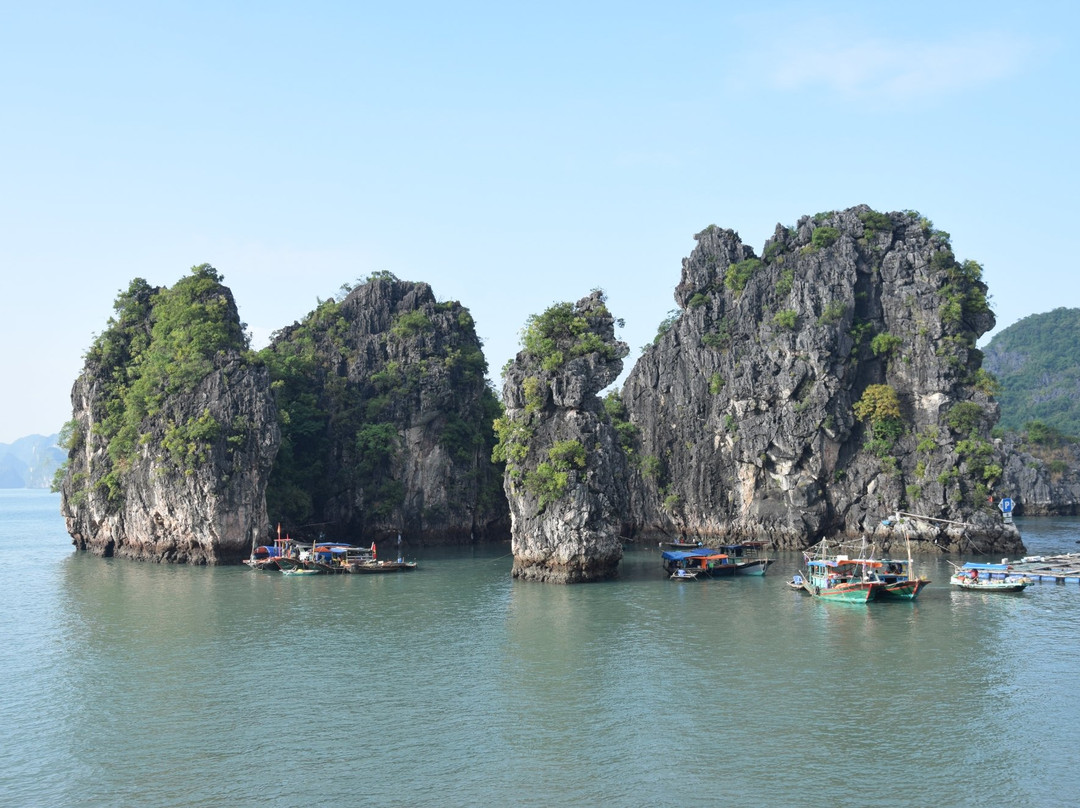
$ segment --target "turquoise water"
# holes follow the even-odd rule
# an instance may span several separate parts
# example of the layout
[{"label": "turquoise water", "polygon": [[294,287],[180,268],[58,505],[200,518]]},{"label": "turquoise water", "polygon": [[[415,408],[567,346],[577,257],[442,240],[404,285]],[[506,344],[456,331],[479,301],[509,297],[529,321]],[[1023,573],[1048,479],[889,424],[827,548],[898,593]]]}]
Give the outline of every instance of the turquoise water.
[{"label": "turquoise water", "polygon": [[[921,570],[935,580],[915,604],[828,605],[787,589],[784,582],[798,565],[797,555],[783,556],[766,577],[677,583],[662,578],[656,551],[629,551],[617,582],[569,587],[513,582],[508,547],[423,551],[417,573],[383,576],[290,577],[238,568],[175,567],[98,558],[74,552],[62,526],[56,494],[0,490],[0,623],[5,641],[0,647],[0,804],[16,806],[553,806],[791,805],[800,802],[846,806],[987,805],[1074,806],[1080,792],[1080,640],[1080,585],[1039,584],[1018,596],[951,591],[944,562]],[[1080,519],[1024,520],[1020,525],[1031,552],[1080,551]]]}]

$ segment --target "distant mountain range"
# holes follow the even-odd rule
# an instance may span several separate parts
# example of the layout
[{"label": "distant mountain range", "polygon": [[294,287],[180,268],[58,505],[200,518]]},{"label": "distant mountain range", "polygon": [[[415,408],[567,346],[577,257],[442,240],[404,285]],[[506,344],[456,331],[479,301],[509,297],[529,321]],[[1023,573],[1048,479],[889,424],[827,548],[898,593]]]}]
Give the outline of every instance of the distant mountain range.
[{"label": "distant mountain range", "polygon": [[1000,427],[1010,431],[1022,431],[1028,422],[1038,421],[1069,436],[1080,436],[1080,356],[1076,353],[1080,341],[1080,308],[1059,308],[1046,313],[1030,315],[998,333],[985,348],[983,367],[997,377],[1001,385],[997,398],[1001,408]]},{"label": "distant mountain range", "polygon": [[48,436],[32,435],[18,439],[10,444],[0,443],[0,488],[6,489],[17,488],[50,488],[56,469],[63,463],[68,453],[57,445],[58,434]]}]

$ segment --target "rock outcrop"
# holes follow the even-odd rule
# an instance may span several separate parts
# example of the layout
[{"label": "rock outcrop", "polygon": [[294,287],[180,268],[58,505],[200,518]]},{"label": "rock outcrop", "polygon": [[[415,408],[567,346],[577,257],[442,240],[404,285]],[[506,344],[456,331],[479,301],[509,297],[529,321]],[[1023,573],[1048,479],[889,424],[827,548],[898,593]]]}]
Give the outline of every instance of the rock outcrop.
[{"label": "rock outcrop", "polygon": [[302,322],[280,330],[261,354],[270,369],[282,420],[282,448],[271,479],[268,499],[271,520],[295,537],[326,537],[368,542],[401,536],[411,544],[458,543],[505,538],[509,535],[509,512],[501,487],[502,469],[490,460],[495,439],[492,424],[500,408],[486,381],[486,364],[470,313],[457,302],[438,302],[428,284],[402,281],[385,272],[352,289],[341,301],[326,300]]},{"label": "rock outcrop", "polygon": [[505,414],[497,423],[500,442],[495,454],[506,462],[505,487],[512,519],[513,577],[559,583],[593,582],[616,576],[623,549],[618,529],[627,503],[627,466],[619,439],[596,393],[617,379],[628,347],[614,338],[614,321],[599,291],[572,306],[568,303],[553,306],[526,324],[523,349],[503,374]]},{"label": "rock outcrop", "polygon": [[1014,514],[1020,516],[1075,516],[1080,514],[1080,444],[1063,441],[1040,445],[1029,443],[1030,435],[1026,436],[1010,433],[1003,440],[1006,461],[998,488],[1000,494],[1014,499]]},{"label": "rock outcrop", "polygon": [[67,429],[68,463],[61,489],[63,514],[76,547],[104,556],[204,564],[232,562],[247,556],[254,541],[268,534],[265,500],[266,483],[280,436],[267,370],[251,358],[232,295],[212,266],[201,265],[170,289],[152,288],[139,278],[116,301],[116,315],[88,352],[85,365],[72,390],[73,420]]},{"label": "rock outcrop", "polygon": [[[1006,461],[988,437],[999,411],[982,382],[976,338],[994,325],[977,263],[956,261],[946,235],[912,212],[879,214],[864,206],[801,219],[793,229],[779,226],[759,257],[732,231],[711,226],[696,236],[699,245],[685,261],[676,294],[679,314],[639,359],[621,391],[623,402],[637,433],[630,513],[625,529],[637,536],[684,534],[701,538],[766,539],[783,548],[799,548],[826,536],[864,536],[883,545],[907,534],[937,549],[1013,553],[1022,548],[1018,534],[988,502]],[[891,520],[898,510],[945,521]]]}]

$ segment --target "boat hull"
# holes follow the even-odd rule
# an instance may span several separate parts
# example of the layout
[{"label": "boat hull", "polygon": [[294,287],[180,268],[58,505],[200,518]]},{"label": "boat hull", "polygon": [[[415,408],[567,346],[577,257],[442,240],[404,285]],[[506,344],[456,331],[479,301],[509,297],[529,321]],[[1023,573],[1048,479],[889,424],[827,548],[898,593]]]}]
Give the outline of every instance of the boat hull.
[{"label": "boat hull", "polygon": [[417,566],[416,562],[378,561],[369,562],[347,565],[346,571],[353,574],[376,574],[398,572],[407,572],[415,570]]},{"label": "boat hull", "polygon": [[965,579],[960,581],[955,576],[950,582],[952,586],[969,591],[1008,593],[1016,593],[1021,592],[1032,582],[1028,579],[1014,580],[987,580],[983,579],[975,580]]},{"label": "boat hull", "polygon": [[736,574],[743,575],[765,575],[768,566],[773,563],[773,559],[755,559],[757,560],[742,562],[735,562]]},{"label": "boat hull", "polygon": [[886,583],[878,593],[878,598],[885,600],[913,600],[917,598],[919,593],[930,581],[922,579],[908,579]]},{"label": "boat hull", "polygon": [[873,583],[840,584],[830,587],[823,587],[807,580],[804,584],[804,588],[815,598],[832,602],[855,603],[867,603],[876,599],[884,585]]}]

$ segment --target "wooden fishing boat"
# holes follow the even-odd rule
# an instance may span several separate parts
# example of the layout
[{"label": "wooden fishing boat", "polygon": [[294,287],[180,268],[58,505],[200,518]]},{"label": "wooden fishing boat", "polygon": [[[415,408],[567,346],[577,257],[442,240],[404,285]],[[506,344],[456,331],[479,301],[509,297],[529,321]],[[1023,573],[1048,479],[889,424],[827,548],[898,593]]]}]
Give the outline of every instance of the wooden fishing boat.
[{"label": "wooden fishing boat", "polygon": [[253,546],[249,558],[242,561],[251,569],[267,571],[275,571],[281,569],[283,560],[288,566],[288,560],[298,555],[298,546],[287,536],[283,538],[281,534],[281,528],[278,524],[277,535],[273,545],[267,545]]},{"label": "wooden fishing boat", "polygon": [[711,548],[698,548],[693,550],[668,550],[661,553],[664,570],[670,575],[680,569],[693,571],[704,577],[716,577],[735,574],[736,568],[727,555]]},{"label": "wooden fishing boat", "polygon": [[804,551],[805,570],[801,575],[804,589],[814,597],[823,600],[850,603],[867,603],[877,599],[885,586],[884,582],[875,579],[875,573],[883,565],[880,561],[864,558],[851,558],[845,554],[837,553],[824,541]]},{"label": "wooden fishing boat", "polygon": [[263,545],[253,548],[250,557],[242,562],[250,568],[256,570],[278,570],[277,555],[274,551],[275,547],[267,545]]},{"label": "wooden fishing boat", "polygon": [[373,574],[397,572],[407,572],[417,569],[417,562],[413,561],[396,560],[392,561],[369,559],[370,560],[350,564],[345,571],[355,574]]},{"label": "wooden fishing boat", "polygon": [[775,561],[761,554],[765,543],[752,541],[720,545],[717,550],[727,555],[734,566],[736,574],[745,575],[764,575],[768,567]]},{"label": "wooden fishing boat", "polygon": [[849,559],[844,556],[838,556],[834,559],[813,559],[807,561],[807,568],[803,584],[805,590],[815,597],[824,600],[852,603],[866,603],[877,599],[886,584],[871,579],[866,571],[876,563],[861,559]]},{"label": "wooden fishing boat", "polygon": [[1010,593],[1021,592],[1032,583],[1031,579],[1022,575],[1012,574],[1011,566],[1004,564],[982,564],[969,562],[958,568],[950,579],[950,584],[962,589],[973,591]]},{"label": "wooden fishing boat", "polygon": [[896,599],[915,600],[922,588],[931,583],[929,579],[915,576],[912,571],[912,559],[881,559],[881,567],[875,568],[870,572],[870,578],[881,582],[885,585],[878,593],[878,598],[883,600]]}]

